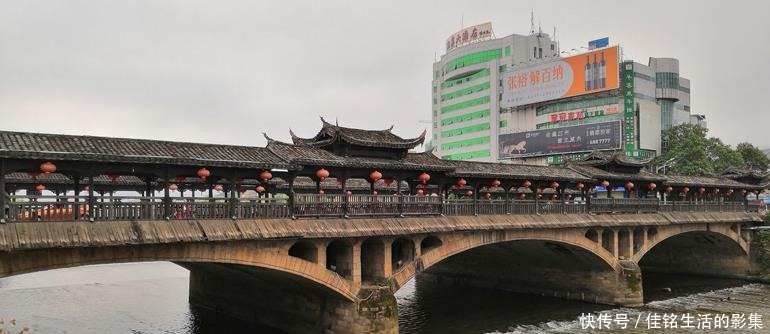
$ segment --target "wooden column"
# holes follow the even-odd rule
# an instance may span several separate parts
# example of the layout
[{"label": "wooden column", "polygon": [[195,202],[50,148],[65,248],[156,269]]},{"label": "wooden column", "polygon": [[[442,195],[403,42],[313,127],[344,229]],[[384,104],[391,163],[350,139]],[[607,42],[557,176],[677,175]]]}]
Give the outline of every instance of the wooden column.
[{"label": "wooden column", "polygon": [[231,175],[230,201],[229,209],[230,217],[234,219],[236,217],[236,213],[238,200],[236,192],[238,192],[236,180],[237,176],[235,172],[232,172]]},{"label": "wooden column", "polygon": [[170,174],[167,168],[165,171],[163,185],[164,198],[163,199],[163,216],[166,220],[171,218],[171,203],[169,186],[169,182]]},{"label": "wooden column", "polygon": [[88,178],[88,214],[89,220],[94,221],[95,217],[94,218],[95,210],[95,203],[96,203],[94,195],[94,179],[93,172],[90,172]]},{"label": "wooden column", "polygon": [[5,177],[6,172],[5,171],[5,163],[4,159],[0,159],[0,223],[5,223],[6,219],[10,219],[6,213],[6,206],[8,202],[7,197]]},{"label": "wooden column", "polygon": [[[289,215],[292,219],[296,218],[295,214],[295,202],[294,183],[296,176],[294,173],[288,173],[287,177],[288,185],[288,203]],[[324,259],[325,261],[325,254]],[[324,249],[325,251],[325,246]]]},{"label": "wooden column", "polygon": [[73,208],[72,212],[74,220],[80,220],[80,207],[79,203],[80,183],[80,176],[78,173],[74,173],[72,176],[74,188],[74,193]]},{"label": "wooden column", "polygon": [[[397,184],[397,191],[396,193],[398,197],[398,213],[400,217],[403,217],[403,197],[401,193],[401,176],[397,176],[394,180]],[[390,277],[388,276],[387,276],[385,277]]]},{"label": "wooden column", "polygon": [[478,216],[478,182],[473,182],[472,186],[473,192],[473,212],[474,216]]},{"label": "wooden column", "polygon": [[511,213],[510,207],[511,207],[510,203],[510,199],[509,192],[512,185],[504,181],[500,181],[502,182],[502,186],[504,190],[505,207],[505,211],[506,215]]},{"label": "wooden column", "polygon": [[341,181],[341,195],[343,199],[342,210],[344,219],[348,217],[348,203],[349,199],[347,195],[347,186],[346,188],[347,173],[343,173]]},{"label": "wooden column", "polygon": [[537,182],[533,183],[534,188],[531,189],[534,195],[533,196],[535,201],[536,213],[536,214],[540,215],[540,191],[539,193],[540,187],[540,182]]}]

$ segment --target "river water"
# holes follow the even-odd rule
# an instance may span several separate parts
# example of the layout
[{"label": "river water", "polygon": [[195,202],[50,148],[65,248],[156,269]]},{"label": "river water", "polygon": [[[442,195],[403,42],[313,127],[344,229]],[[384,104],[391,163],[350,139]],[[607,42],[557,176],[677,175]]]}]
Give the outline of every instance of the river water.
[{"label": "river water", "polygon": [[[748,319],[743,329],[729,329],[721,333],[770,333],[770,286],[730,280],[658,275],[645,275],[645,287],[647,305],[639,309],[627,309],[542,297],[471,288],[448,288],[428,280],[415,279],[397,293],[401,334],[553,333],[593,332],[598,333],[647,333],[647,316],[654,314],[728,314],[760,314],[762,329],[748,328]],[[0,279],[0,317],[6,321],[16,319],[16,332],[28,326],[32,333],[71,333],[75,334],[106,333],[162,333],[166,334],[245,333],[280,334],[274,331],[257,327],[190,308],[187,301],[188,275],[187,270],[170,263],[157,262],[92,266],[48,271]],[[619,319],[622,314],[631,320],[626,329],[619,328],[587,330],[581,328],[591,321],[580,321],[581,314],[606,314],[610,319]],[[718,330],[696,329],[664,329],[653,331],[661,333],[699,333]]]}]

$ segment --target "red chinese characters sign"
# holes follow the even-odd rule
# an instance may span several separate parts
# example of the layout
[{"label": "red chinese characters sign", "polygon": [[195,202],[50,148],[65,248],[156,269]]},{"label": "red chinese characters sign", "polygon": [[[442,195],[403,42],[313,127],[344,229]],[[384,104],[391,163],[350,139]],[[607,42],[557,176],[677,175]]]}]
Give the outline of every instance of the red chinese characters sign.
[{"label": "red chinese characters sign", "polygon": [[457,32],[448,38],[446,42],[446,50],[449,51],[456,48],[479,40],[483,40],[491,38],[493,34],[491,22],[485,23],[465,28]]}]

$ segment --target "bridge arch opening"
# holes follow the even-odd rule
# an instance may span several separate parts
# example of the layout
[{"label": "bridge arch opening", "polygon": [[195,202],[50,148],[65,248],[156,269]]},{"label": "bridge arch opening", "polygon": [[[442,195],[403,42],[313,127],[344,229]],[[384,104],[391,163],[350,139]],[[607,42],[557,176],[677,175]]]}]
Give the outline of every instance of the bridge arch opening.
[{"label": "bridge arch opening", "polygon": [[330,242],[326,248],[326,265],[327,269],[331,270],[348,279],[352,276],[352,267],[353,263],[352,246],[349,242],[341,240],[335,240]]},{"label": "bridge arch opening", "polygon": [[412,262],[415,258],[415,245],[413,241],[409,239],[405,238],[397,238],[392,242],[391,249],[391,264],[394,271],[398,270],[406,264]]},{"label": "bridge arch opening", "polygon": [[301,240],[294,243],[289,249],[288,254],[291,256],[299,258],[314,263],[318,263],[318,250],[317,246],[313,243],[305,240]]},{"label": "bridge arch opening", "polygon": [[[597,303],[623,303],[619,296],[627,296],[625,285],[608,257],[599,255],[590,247],[558,241],[525,239],[505,241],[484,245],[462,251],[432,264],[419,275],[417,279],[427,279],[452,285],[482,287],[521,293],[539,294],[562,298],[582,300]],[[641,301],[632,301],[627,304],[639,304]],[[444,247],[450,246],[445,243]]]},{"label": "bridge arch opening", "polygon": [[362,281],[367,281],[371,282],[384,277],[385,275],[384,269],[385,253],[384,249],[385,249],[383,240],[376,238],[370,238],[361,243],[361,269]]},{"label": "bridge arch opening", "polygon": [[594,229],[589,229],[585,232],[584,236],[588,239],[594,242],[598,242],[599,235],[597,231]]},{"label": "bridge arch opening", "polygon": [[[740,285],[740,281],[714,280],[707,280],[715,286],[702,285],[705,283],[692,284],[694,280],[693,276],[699,276],[696,281],[703,282],[703,277],[720,278],[737,278],[747,276],[747,271],[751,266],[749,256],[740,243],[731,237],[718,232],[705,231],[691,231],[673,235],[658,242],[641,254],[637,255],[641,257],[638,262],[642,272],[645,295],[645,299],[655,299],[663,288],[670,293],[673,289],[674,294],[681,292],[693,293],[728,286],[720,286],[725,283]],[[704,286],[702,290],[692,289],[697,286]],[[648,239],[655,241],[649,232]],[[670,294],[665,297],[670,298]]]},{"label": "bridge arch opening", "polygon": [[420,254],[424,254],[443,245],[443,243],[441,239],[436,236],[430,235],[422,239],[420,243]]},{"label": "bridge arch opening", "polygon": [[614,255],[614,245],[615,233],[610,229],[603,229],[601,233],[602,239],[602,248],[611,253]]}]

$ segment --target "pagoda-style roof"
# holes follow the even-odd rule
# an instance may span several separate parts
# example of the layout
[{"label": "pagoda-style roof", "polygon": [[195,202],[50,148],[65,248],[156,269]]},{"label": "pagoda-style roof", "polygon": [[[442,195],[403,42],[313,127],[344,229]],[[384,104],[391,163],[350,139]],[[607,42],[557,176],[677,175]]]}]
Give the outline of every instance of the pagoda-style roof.
[{"label": "pagoda-style roof", "polygon": [[582,160],[572,161],[575,163],[583,165],[599,167],[616,165],[620,166],[637,168],[641,169],[650,163],[652,159],[639,160],[628,156],[622,152],[614,152],[616,153],[597,151],[593,151]]},{"label": "pagoda-style roof", "polygon": [[619,181],[630,181],[632,180],[658,182],[665,181],[666,177],[662,175],[655,174],[642,170],[635,173],[612,171],[608,171],[591,165],[573,164],[568,164],[566,167],[576,172],[598,180]]},{"label": "pagoda-style roof", "polygon": [[286,163],[265,148],[257,147],[179,142],[105,137],[64,135],[0,131],[0,158],[8,158],[77,161],[123,163],[154,164],[166,164],[200,166],[243,168],[279,169],[297,169],[297,167]]},{"label": "pagoda-style roof", "polygon": [[749,168],[741,168],[731,167],[724,171],[721,176],[742,182],[756,185],[767,184],[769,180],[770,176],[770,172],[757,170]]},{"label": "pagoda-style roof", "polygon": [[703,187],[728,188],[735,189],[761,189],[762,186],[743,183],[729,178],[717,176],[695,176],[673,175],[667,175],[666,185],[674,186]]},{"label": "pagoda-style roof", "polygon": [[392,133],[393,126],[387,129],[381,130],[367,130],[342,127],[336,124],[332,124],[321,118],[323,126],[316,136],[309,138],[301,138],[297,136],[290,130],[292,140],[295,145],[305,146],[322,147],[330,145],[334,143],[345,143],[358,146],[377,148],[404,149],[412,149],[423,143],[425,139],[426,131],[416,138],[406,139]]},{"label": "pagoda-style roof", "polygon": [[291,164],[333,167],[371,168],[402,170],[450,171],[453,167],[437,157],[430,152],[414,153],[408,153],[401,159],[392,159],[371,157],[341,156],[318,147],[284,143],[265,136],[268,140],[267,149],[274,154],[281,157],[285,161]]},{"label": "pagoda-style roof", "polygon": [[556,179],[579,182],[592,181],[585,176],[566,168],[551,166],[543,166],[512,164],[491,163],[487,162],[459,161],[447,161],[444,162],[455,167],[454,172],[448,173],[449,176],[462,177],[475,177],[490,178],[513,179],[546,180],[552,180]]}]

